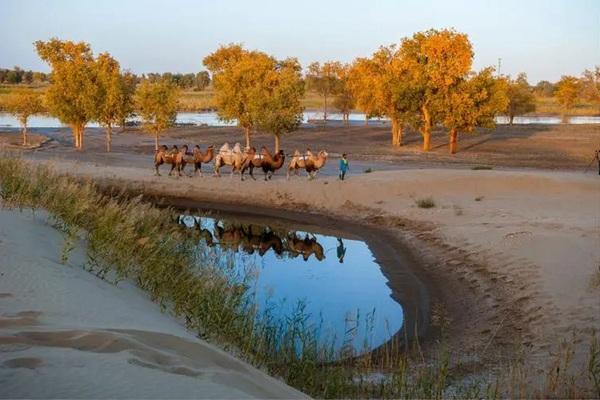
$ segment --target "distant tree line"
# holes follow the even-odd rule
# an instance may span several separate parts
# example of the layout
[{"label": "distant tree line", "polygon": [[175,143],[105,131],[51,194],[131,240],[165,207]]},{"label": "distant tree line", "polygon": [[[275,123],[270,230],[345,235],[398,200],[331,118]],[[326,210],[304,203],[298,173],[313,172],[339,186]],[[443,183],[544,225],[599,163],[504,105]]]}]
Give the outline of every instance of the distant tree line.
[{"label": "distant tree line", "polygon": [[154,73],[142,74],[139,80],[143,80],[146,79],[151,82],[157,82],[161,80],[168,80],[173,81],[174,85],[182,89],[192,89],[200,92],[210,85],[211,81],[209,73],[206,71],[201,71],[197,73],[188,73],[184,74],[180,73],[172,73],[168,72],[160,74],[161,73]]},{"label": "distant tree line", "polygon": [[[210,85],[211,80],[208,71],[202,71],[195,73],[153,73],[143,74],[139,76],[135,74],[131,73],[132,78],[138,83],[146,78],[151,82],[156,82],[165,79],[170,80],[178,87],[182,89],[191,89],[199,91],[203,90]],[[0,83],[5,84],[28,84],[49,82],[50,74],[46,73],[28,70],[23,70],[18,65],[10,69],[0,69]]]},{"label": "distant tree line", "polygon": [[11,69],[6,69],[0,68],[0,83],[7,84],[29,84],[47,82],[49,77],[48,74],[41,72],[36,72],[29,70],[22,70],[19,66],[15,66]]},{"label": "distant tree line", "polygon": [[239,43],[222,46],[204,58],[203,63],[208,70],[194,74],[150,73],[139,76],[127,71],[121,71],[119,63],[108,52],[94,56],[88,43],[54,40],[35,42],[37,53],[51,68],[51,74],[28,73],[17,67],[1,75],[12,83],[32,82],[35,76],[50,83],[43,95],[30,89],[16,88],[2,107],[17,116],[23,126],[23,143],[27,142],[26,127],[29,116],[46,110],[73,130],[75,148],[82,149],[85,126],[93,120],[106,128],[107,151],[111,150],[112,130],[115,125],[124,126],[126,119],[136,113],[140,116],[146,129],[155,135],[158,150],[160,133],[174,124],[180,89],[203,89],[212,84],[218,116],[225,121],[235,121],[244,132],[247,147],[251,146],[251,132],[260,131],[273,133],[276,152],[280,146],[281,136],[297,129],[303,120],[302,100],[306,90],[313,90],[323,98],[323,118],[327,120],[329,104],[339,108],[348,124],[350,111],[356,109],[364,113],[366,118],[383,117],[391,120],[391,146],[402,146],[404,129],[411,128],[422,135],[423,151],[429,151],[432,129],[445,129],[448,135],[449,152],[457,152],[459,134],[473,132],[476,127],[493,128],[497,115],[507,115],[512,125],[514,117],[536,111],[536,96],[555,96],[565,115],[582,99],[600,104],[600,67],[585,71],[581,77],[563,76],[557,84],[543,81],[532,87],[523,73],[515,77],[499,76],[491,66],[475,72],[472,68],[474,53],[467,35],[450,29],[430,29],[402,39],[398,45],[381,46],[369,57],[361,57],[348,64],[332,61],[310,64],[304,74],[297,59],[291,58],[280,60],[261,51],[244,49]]}]

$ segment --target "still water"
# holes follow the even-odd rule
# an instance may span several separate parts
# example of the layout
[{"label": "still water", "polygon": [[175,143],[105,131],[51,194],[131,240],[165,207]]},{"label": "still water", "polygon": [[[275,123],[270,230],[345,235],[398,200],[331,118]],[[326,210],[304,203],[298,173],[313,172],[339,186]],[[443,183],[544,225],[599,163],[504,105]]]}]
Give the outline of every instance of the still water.
[{"label": "still water", "polygon": [[263,225],[238,219],[226,219],[194,215],[181,215],[178,222],[193,230],[198,239],[201,262],[212,262],[240,277],[251,275],[251,284],[259,311],[269,310],[278,318],[285,318],[291,315],[302,305],[307,316],[307,326],[318,327],[320,338],[330,344],[333,339],[337,350],[350,344],[357,352],[363,351],[367,342],[369,348],[375,348],[387,342],[392,336],[403,328],[404,318],[403,306],[393,299],[388,282],[367,244],[359,239],[346,237],[343,233],[332,234],[316,233],[309,230],[295,230],[285,225]]},{"label": "still water", "polygon": [[[181,112],[177,114],[176,123],[181,124],[200,126],[234,126],[236,122],[225,122],[220,120],[215,112]],[[524,116],[522,117],[515,117],[514,124],[559,124],[563,122],[560,117],[544,116]],[[28,126],[32,128],[57,128],[62,126],[59,120],[50,116],[40,115],[30,118]],[[575,116],[569,118],[567,123],[572,124],[600,124],[600,116]],[[6,113],[0,113],[0,127],[17,128],[19,124],[17,119]],[[303,123],[316,122],[322,119],[322,112],[308,111],[304,113]],[[364,123],[364,114],[360,113],[350,113],[350,122],[353,124],[360,124]],[[341,122],[343,116],[338,113],[328,113],[328,120]],[[508,117],[498,116],[495,121],[499,124],[508,124]],[[373,119],[368,122],[371,124],[380,124],[386,122],[386,119]],[[90,123],[87,127],[98,127],[98,123]],[[131,121],[137,121],[134,117]]]}]

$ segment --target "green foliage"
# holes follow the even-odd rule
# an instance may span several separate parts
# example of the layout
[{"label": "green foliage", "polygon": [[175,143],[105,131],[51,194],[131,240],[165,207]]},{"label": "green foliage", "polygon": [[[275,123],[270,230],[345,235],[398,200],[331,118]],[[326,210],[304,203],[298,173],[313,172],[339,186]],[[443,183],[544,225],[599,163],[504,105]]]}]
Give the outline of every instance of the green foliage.
[{"label": "green foliage", "polygon": [[526,74],[520,73],[515,80],[507,79],[507,89],[506,93],[508,98],[508,104],[506,109],[510,124],[512,124],[515,116],[522,115],[536,110],[535,98],[528,84]]},{"label": "green foliage", "polygon": [[255,118],[255,124],[258,129],[271,133],[276,137],[275,151],[279,152],[279,135],[295,131],[302,122],[304,108],[301,104],[301,100],[304,93],[304,83],[301,76],[301,67],[296,59],[288,59],[278,63],[264,75],[264,82],[255,86],[249,93],[248,99],[250,112]]},{"label": "green foliage", "polygon": [[426,208],[424,209],[432,208],[436,206],[434,199],[431,197],[426,197],[428,198],[424,198],[418,199],[415,201],[416,205],[420,208]]},{"label": "green foliage", "polygon": [[138,112],[143,122],[144,128],[153,133],[156,139],[155,144],[156,150],[158,150],[160,133],[165,130],[174,125],[177,113],[179,93],[177,88],[171,80],[163,79],[157,82],[152,82],[145,80],[138,85],[135,97]]}]

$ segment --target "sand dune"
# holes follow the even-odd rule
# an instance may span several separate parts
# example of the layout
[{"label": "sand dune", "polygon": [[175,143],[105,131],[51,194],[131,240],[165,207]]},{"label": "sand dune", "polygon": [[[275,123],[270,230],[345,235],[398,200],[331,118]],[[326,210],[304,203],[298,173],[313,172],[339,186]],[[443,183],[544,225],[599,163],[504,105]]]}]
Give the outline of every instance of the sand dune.
[{"label": "sand dune", "polygon": [[145,293],[124,281],[115,286],[83,270],[86,260],[83,243],[75,249],[66,266],[59,263],[63,239],[59,232],[49,225],[44,213],[25,211],[0,210],[0,387],[0,398],[300,398],[302,394],[205,342],[195,337],[148,299]]}]

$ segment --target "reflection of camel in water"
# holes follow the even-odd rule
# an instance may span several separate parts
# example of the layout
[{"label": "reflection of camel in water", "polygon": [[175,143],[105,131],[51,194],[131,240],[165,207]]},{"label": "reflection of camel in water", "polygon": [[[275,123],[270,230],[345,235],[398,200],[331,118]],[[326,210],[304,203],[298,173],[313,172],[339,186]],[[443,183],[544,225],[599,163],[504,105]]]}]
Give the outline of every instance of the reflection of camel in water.
[{"label": "reflection of camel in water", "polygon": [[215,245],[213,235],[210,230],[206,229],[207,228],[202,228],[200,223],[201,219],[199,218],[194,218],[194,227],[199,239],[204,239],[205,243],[206,241],[207,246],[212,247]]},{"label": "reflection of camel in water", "polygon": [[311,254],[314,254],[318,261],[322,261],[325,257],[324,251],[323,247],[319,244],[315,236],[313,236],[311,239],[307,233],[304,239],[300,239],[294,232],[288,234],[288,237],[286,242],[288,251],[295,257],[301,254],[303,256],[304,262],[308,260]]},{"label": "reflection of camel in water", "polygon": [[[201,219],[198,217],[194,217],[194,236],[204,240],[210,248],[217,244],[225,250],[231,250],[235,252],[241,250],[248,254],[253,254],[257,251],[260,256],[263,256],[271,250],[277,255],[282,255],[285,251],[293,258],[301,255],[306,262],[313,253],[318,261],[322,261],[325,257],[323,248],[318,242],[314,235],[311,237],[307,234],[304,239],[298,237],[295,232],[289,232],[283,241],[278,234],[268,227],[261,228],[251,225],[240,225],[232,224],[219,220],[215,220],[214,224],[213,233],[208,229],[202,228],[200,223]],[[183,216],[179,216],[178,222],[184,224]]]}]

